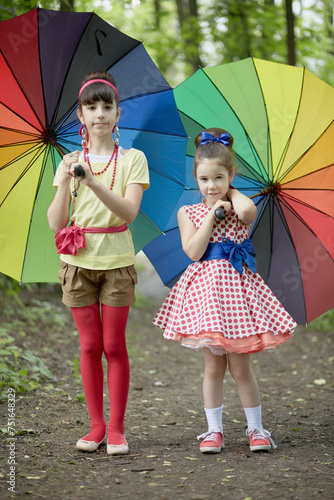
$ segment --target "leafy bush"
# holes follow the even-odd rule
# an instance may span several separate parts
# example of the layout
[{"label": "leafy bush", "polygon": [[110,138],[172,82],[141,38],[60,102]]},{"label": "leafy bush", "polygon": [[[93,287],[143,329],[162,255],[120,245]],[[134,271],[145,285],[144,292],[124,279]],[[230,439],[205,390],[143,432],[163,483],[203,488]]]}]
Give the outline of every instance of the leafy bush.
[{"label": "leafy bush", "polygon": [[329,332],[334,332],[334,308],[333,308],[314,320],[308,325],[313,329],[318,331]]},{"label": "leafy bush", "polygon": [[7,395],[7,389],[12,388],[19,392],[33,390],[37,388],[42,377],[53,379],[53,375],[42,360],[36,356],[29,350],[24,350],[14,344],[15,339],[9,335],[5,329],[1,328],[0,333],[0,400],[5,399]]}]

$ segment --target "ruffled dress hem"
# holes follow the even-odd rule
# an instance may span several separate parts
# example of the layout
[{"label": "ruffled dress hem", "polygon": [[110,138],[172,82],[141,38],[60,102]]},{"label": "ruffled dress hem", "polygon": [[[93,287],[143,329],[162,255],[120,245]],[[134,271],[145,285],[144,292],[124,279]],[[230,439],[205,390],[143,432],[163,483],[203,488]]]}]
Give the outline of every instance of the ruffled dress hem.
[{"label": "ruffled dress hem", "polygon": [[268,332],[238,339],[232,339],[230,340],[222,337],[221,332],[201,332],[197,335],[185,335],[175,332],[169,333],[168,337],[164,336],[166,339],[180,342],[182,346],[197,350],[201,349],[205,347],[210,349],[213,354],[218,355],[222,355],[231,353],[246,354],[251,354],[260,352],[267,350],[274,349],[292,338],[294,330],[284,332],[279,332],[275,334]]}]

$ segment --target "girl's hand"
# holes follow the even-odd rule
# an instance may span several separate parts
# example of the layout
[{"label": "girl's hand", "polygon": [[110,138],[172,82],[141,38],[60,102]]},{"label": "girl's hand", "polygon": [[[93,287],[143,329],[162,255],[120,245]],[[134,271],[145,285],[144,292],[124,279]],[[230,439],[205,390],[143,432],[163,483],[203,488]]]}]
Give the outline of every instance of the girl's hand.
[{"label": "girl's hand", "polygon": [[225,214],[228,215],[231,213],[232,209],[232,203],[228,200],[226,201],[222,200],[218,200],[213,207],[211,211],[212,214],[214,215],[216,209],[221,207],[225,210]]},{"label": "girl's hand", "polygon": [[63,174],[68,177],[69,176],[73,176],[72,170],[71,170],[74,165],[79,163],[78,162],[80,153],[79,151],[74,151],[74,152],[67,154],[63,156]]},{"label": "girl's hand", "polygon": [[[91,186],[95,180],[91,172],[90,168],[88,164],[82,160],[77,159],[77,161],[72,164],[70,170],[71,175],[77,179],[81,182],[89,187],[91,187]],[[76,166],[77,166],[80,165],[84,171],[84,175],[82,176],[76,176],[74,170]]]}]

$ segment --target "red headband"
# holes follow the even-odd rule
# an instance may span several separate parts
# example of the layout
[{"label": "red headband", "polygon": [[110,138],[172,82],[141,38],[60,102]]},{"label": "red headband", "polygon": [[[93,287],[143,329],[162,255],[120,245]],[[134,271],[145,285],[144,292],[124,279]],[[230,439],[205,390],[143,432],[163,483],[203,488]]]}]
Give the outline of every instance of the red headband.
[{"label": "red headband", "polygon": [[84,89],[89,85],[93,83],[99,82],[104,83],[110,86],[115,92],[117,96],[119,103],[119,94],[116,88],[113,84],[106,80],[102,79],[92,79],[85,83],[81,88],[79,92],[79,97]]}]

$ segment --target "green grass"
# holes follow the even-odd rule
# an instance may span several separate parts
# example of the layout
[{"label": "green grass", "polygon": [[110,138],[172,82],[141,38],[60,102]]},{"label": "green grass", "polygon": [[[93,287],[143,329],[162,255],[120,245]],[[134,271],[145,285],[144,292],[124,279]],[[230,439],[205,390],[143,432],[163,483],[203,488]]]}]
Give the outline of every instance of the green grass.
[{"label": "green grass", "polygon": [[309,324],[309,327],[317,331],[324,332],[334,332],[334,308],[325,313],[314,320]]}]

